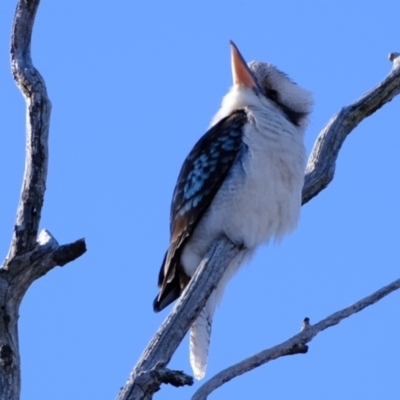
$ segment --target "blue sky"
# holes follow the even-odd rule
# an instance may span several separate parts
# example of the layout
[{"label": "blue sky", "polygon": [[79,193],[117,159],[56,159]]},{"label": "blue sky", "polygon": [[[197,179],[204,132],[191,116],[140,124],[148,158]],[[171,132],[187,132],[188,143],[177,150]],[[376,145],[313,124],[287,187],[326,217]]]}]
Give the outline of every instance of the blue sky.
[{"label": "blue sky", "polygon": [[[228,39],[234,40],[246,59],[272,62],[315,95],[315,107],[305,141],[309,152],[321,128],[341,107],[357,99],[387,75],[391,67],[387,53],[400,50],[397,18],[400,8],[397,1],[303,1],[265,2],[261,1],[181,2],[72,0],[67,2],[43,0],[36,20],[32,49],[33,61],[45,79],[53,106],[51,124],[49,177],[41,227],[49,229],[62,244],[85,236],[89,252],[74,263],[54,270],[31,286],[20,310],[20,344],[22,356],[23,400],[113,399],[166,313],[153,314],[152,307],[157,275],[168,241],[169,207],[173,188],[183,159],[207,127],[231,83]],[[333,184],[303,208],[299,229],[280,244],[261,248],[248,267],[242,269],[229,285],[214,322],[208,376],[260,350],[276,344],[298,332],[303,318],[308,315],[313,323],[399,277],[400,248],[398,230],[400,219],[399,163],[400,131],[398,121],[400,102],[399,97],[359,125],[341,150]],[[309,354],[283,358],[235,380],[216,392],[211,399],[388,399],[397,398],[400,363],[399,292],[395,294],[317,337],[311,344]],[[8,250],[20,189],[24,163],[25,104],[13,81],[9,65],[9,35],[16,1],[6,0],[0,3],[0,95],[2,150],[0,160],[1,206],[0,251],[4,257]],[[163,387],[155,399],[188,399],[198,385],[181,389]],[[170,367],[190,372],[187,337],[173,358]]]}]

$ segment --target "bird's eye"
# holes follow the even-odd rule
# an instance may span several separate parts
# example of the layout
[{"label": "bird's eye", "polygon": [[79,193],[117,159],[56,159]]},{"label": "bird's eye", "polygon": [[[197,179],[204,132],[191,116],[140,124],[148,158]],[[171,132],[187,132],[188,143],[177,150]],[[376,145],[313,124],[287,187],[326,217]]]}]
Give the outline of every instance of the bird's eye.
[{"label": "bird's eye", "polygon": [[276,102],[277,100],[278,102],[278,92],[276,90],[270,89],[266,89],[266,96],[271,100]]}]

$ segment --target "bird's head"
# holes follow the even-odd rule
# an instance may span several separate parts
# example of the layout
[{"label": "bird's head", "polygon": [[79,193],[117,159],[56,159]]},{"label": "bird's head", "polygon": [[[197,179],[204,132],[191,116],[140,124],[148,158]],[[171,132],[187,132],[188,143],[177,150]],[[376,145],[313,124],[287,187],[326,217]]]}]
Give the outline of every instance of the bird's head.
[{"label": "bird's head", "polygon": [[250,106],[272,107],[285,116],[290,122],[299,127],[305,128],[308,122],[308,116],[311,111],[313,100],[310,92],[294,83],[287,75],[278,69],[272,64],[253,61],[247,64],[235,44],[231,41],[231,57],[233,84],[230,92],[225,96],[221,108],[213,120],[212,125],[225,116],[230,114],[234,110]]}]

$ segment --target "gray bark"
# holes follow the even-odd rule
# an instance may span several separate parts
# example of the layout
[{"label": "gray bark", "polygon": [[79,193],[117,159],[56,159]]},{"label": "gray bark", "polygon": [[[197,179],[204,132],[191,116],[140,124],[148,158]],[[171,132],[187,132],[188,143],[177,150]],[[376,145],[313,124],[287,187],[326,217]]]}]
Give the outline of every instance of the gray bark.
[{"label": "gray bark", "polygon": [[59,245],[47,230],[43,230],[38,236],[38,232],[46,185],[48,158],[48,139],[51,104],[47,94],[45,83],[39,72],[33,66],[30,54],[31,35],[36,12],[39,4],[39,0],[22,0],[18,2],[13,25],[11,41],[11,65],[14,78],[25,99],[27,108],[26,135],[26,149],[25,168],[22,187],[12,239],[8,254],[0,269],[0,400],[18,400],[20,396],[21,379],[20,374],[20,359],[18,339],[18,321],[19,307],[24,295],[31,284],[56,266],[62,266],[82,255],[86,250],[85,241],[81,239],[66,245]]},{"label": "gray bark", "polygon": [[303,204],[305,204],[327,187],[334,177],[336,163],[339,152],[346,138],[357,126],[362,121],[390,101],[400,93],[400,67],[399,62],[400,58],[398,53],[389,53],[389,60],[394,62],[391,72],[385,79],[355,102],[342,108],[327,124],[323,129],[317,138],[307,164],[305,180],[305,184],[303,190]]},{"label": "gray bark", "polygon": [[137,399],[151,399],[154,392],[158,390],[161,383],[155,385],[152,372],[167,365],[186,333],[202,309],[215,286],[221,278],[228,264],[238,253],[239,249],[227,240],[221,239],[220,243],[216,243],[201,263],[187,288],[169,315],[156,333],[131,373],[125,386],[118,395],[118,400]]}]

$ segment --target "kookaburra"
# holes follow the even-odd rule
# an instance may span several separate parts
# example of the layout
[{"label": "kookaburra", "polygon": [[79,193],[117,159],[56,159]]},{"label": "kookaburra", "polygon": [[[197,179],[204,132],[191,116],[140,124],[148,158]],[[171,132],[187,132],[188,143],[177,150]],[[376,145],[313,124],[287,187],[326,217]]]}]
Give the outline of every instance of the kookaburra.
[{"label": "kookaburra", "polygon": [[295,228],[299,219],[306,158],[304,143],[304,134],[312,104],[311,94],[296,84],[274,66],[268,63],[252,62],[247,65],[235,44],[231,41],[231,57],[233,85],[223,100],[221,107],[213,119],[210,128],[197,142],[183,163],[172,198],[170,228],[170,244],[161,267],[158,283],[160,291],[153,304],[155,312],[160,311],[179,297],[205,255],[216,240],[224,236],[242,249],[231,263],[191,329],[190,342],[190,358],[195,377],[200,380],[205,375],[213,314],[228,281],[242,263],[253,254],[258,246],[273,239],[279,240]]}]

